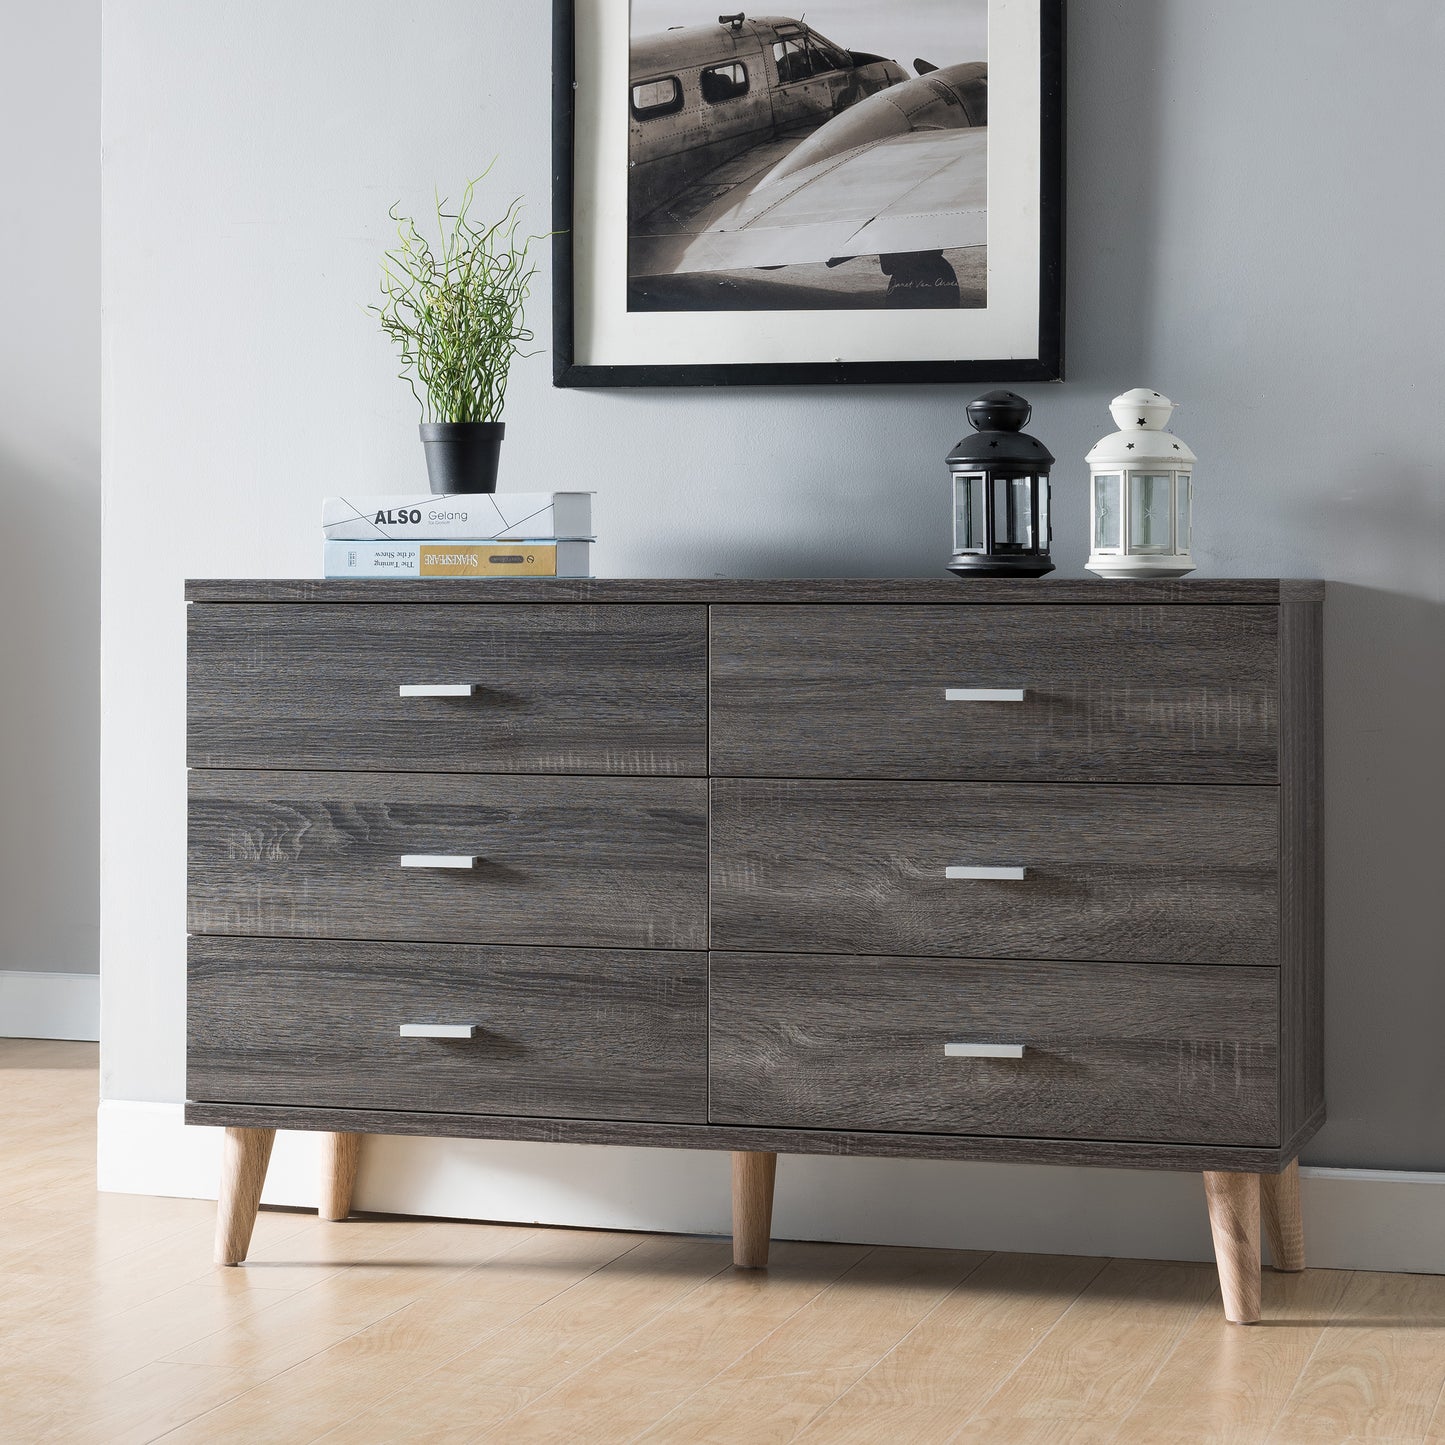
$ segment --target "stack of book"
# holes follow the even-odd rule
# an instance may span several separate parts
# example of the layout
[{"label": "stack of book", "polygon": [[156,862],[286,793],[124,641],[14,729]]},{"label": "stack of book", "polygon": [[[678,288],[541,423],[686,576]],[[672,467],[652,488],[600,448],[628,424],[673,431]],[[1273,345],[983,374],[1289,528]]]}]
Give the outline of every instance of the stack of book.
[{"label": "stack of book", "polygon": [[327,497],[323,509],[325,578],[590,577],[592,541],[591,492]]}]

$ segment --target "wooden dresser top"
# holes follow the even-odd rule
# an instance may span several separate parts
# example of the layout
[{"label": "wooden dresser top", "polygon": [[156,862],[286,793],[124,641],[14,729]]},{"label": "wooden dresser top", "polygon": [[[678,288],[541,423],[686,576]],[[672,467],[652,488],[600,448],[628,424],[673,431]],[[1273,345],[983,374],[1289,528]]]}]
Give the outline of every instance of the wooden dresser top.
[{"label": "wooden dresser top", "polygon": [[1325,583],[1306,579],[1165,579],[1148,581],[989,579],[957,580],[945,577],[908,579],[568,579],[322,580],[318,579],[196,580],[186,582],[186,601],[212,603],[394,603],[431,604],[510,603],[753,605],[864,604],[883,605],[1243,605],[1266,606],[1323,600]]}]

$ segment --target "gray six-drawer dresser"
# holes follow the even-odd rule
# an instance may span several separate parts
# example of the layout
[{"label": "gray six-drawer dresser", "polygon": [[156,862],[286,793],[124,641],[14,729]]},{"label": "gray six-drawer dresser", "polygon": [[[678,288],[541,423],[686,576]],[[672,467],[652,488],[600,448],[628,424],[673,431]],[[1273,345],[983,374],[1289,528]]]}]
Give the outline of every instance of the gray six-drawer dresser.
[{"label": "gray six-drawer dresser", "polygon": [[733,1150],[735,1257],[740,1266],[766,1265],[776,1154],[818,1153],[1168,1168],[1202,1172],[1228,1318],[1258,1319],[1261,1214],[1277,1268],[1303,1268],[1296,1156],[1322,1121],[1320,803],[1322,585],[1304,581],[202,581],[189,584],[188,1121],[226,1127],[217,1259],[244,1260],[277,1127],[327,1134],[322,1213],[346,1217],[363,1134],[391,1133]]}]

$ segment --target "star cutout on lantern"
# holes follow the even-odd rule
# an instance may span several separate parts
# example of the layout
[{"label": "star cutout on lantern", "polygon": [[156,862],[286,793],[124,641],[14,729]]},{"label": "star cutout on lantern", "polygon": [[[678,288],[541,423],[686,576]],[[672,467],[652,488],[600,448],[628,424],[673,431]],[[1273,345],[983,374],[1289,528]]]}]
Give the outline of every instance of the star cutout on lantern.
[{"label": "star cutout on lantern", "polygon": [[1176,443],[1172,445],[1174,450],[1180,450],[1180,445]]},{"label": "star cutout on lantern", "polygon": [[1135,444],[1129,443],[1131,444],[1126,444],[1126,449],[1132,450],[1135,449]]},{"label": "star cutout on lantern", "polygon": [[1143,417],[1139,417],[1137,424],[1141,427],[1145,426],[1147,419]]}]

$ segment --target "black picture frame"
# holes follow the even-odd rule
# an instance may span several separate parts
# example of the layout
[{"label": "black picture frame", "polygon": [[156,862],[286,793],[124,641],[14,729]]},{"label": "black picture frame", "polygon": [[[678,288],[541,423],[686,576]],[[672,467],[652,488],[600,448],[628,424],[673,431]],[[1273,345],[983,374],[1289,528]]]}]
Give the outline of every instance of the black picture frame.
[{"label": "black picture frame", "polygon": [[576,0],[553,0],[553,382],[560,388],[723,387],[738,386],[974,383],[987,382],[1032,383],[1064,379],[1064,140],[1065,0],[1040,0],[1041,30],[1039,333],[1037,355],[1031,358],[822,363],[598,366],[575,362],[574,291],[574,227],[576,50],[575,43]]}]

